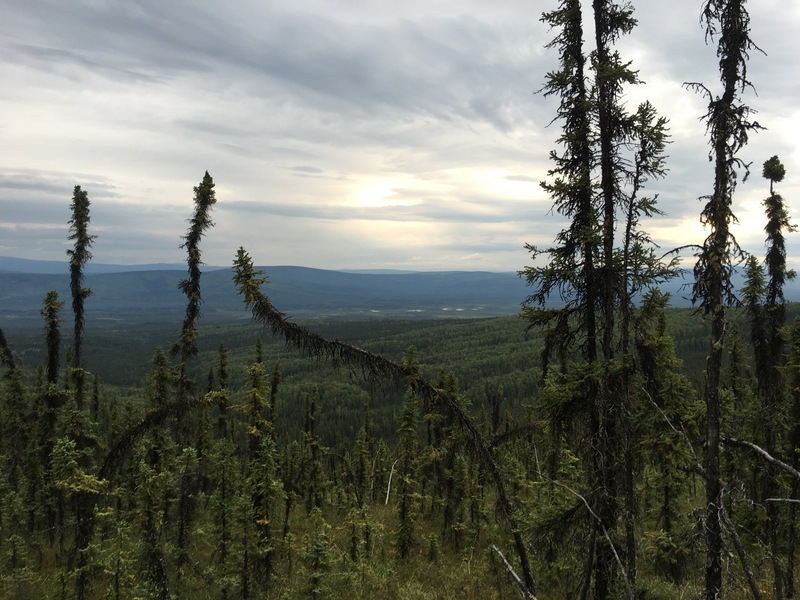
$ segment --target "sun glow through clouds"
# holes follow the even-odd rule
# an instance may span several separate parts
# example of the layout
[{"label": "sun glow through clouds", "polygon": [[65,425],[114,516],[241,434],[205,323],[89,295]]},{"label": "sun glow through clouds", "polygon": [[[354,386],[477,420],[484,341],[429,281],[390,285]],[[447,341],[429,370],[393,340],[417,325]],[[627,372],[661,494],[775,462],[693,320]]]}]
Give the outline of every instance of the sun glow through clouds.
[{"label": "sun glow through clouds", "polygon": [[368,185],[355,194],[355,198],[362,207],[380,208],[394,206],[412,206],[414,203],[395,197],[399,194],[394,188],[399,187],[391,183],[382,182]]}]

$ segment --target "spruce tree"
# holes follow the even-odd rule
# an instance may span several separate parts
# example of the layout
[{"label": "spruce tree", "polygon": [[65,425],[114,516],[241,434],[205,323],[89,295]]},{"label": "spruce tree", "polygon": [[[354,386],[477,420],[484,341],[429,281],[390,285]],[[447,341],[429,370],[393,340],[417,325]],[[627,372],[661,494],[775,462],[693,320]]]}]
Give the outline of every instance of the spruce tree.
[{"label": "spruce tree", "polygon": [[45,322],[45,340],[47,351],[46,374],[46,380],[49,385],[57,385],[59,377],[60,361],[60,347],[61,343],[60,324],[62,321],[58,315],[64,303],[59,298],[58,291],[52,290],[46,294],[43,301],[43,305],[40,313]]},{"label": "spruce tree", "polygon": [[306,395],[303,431],[303,454],[304,494],[306,512],[310,515],[314,508],[321,508],[324,495],[323,488],[321,455],[322,449],[319,437],[316,430],[317,406],[319,399],[319,389],[314,385],[313,391]]},{"label": "spruce tree", "polygon": [[[758,437],[766,452],[774,456],[785,429],[787,403],[784,376],[784,343],[782,331],[785,323],[785,303],[783,289],[785,282],[795,274],[787,269],[784,233],[794,231],[782,198],[774,189],[774,184],[783,180],[785,169],[776,155],[763,165],[763,176],[770,181],[770,192],[764,203],[767,219],[765,268],[753,255],[748,259],[744,292],[746,307],[750,316],[750,326],[758,391],[761,407]],[[773,567],[774,594],[776,598],[784,598],[786,572],[779,558],[781,533],[785,528],[781,526],[779,504],[772,501],[765,503],[767,515],[767,527]],[[760,498],[775,498],[778,490],[777,472],[775,466],[768,463],[760,473]]]},{"label": "spruce tree", "polygon": [[697,412],[697,393],[688,379],[681,372],[681,361],[676,357],[674,341],[667,331],[666,312],[668,298],[656,289],[645,295],[635,327],[636,354],[639,366],[637,380],[644,395],[642,405],[635,410],[635,421],[640,432],[637,446],[646,470],[642,502],[648,526],[645,535],[655,573],[679,585],[683,583],[690,571],[693,548],[692,532],[693,522],[681,514],[681,502],[687,491],[689,476],[687,466],[696,462],[688,437],[698,431]]},{"label": "spruce tree", "polygon": [[[6,369],[0,385],[0,456],[0,476],[7,481],[11,490],[18,490],[21,478],[24,477],[24,463],[30,441],[31,430],[28,425],[32,416],[29,409],[23,371],[17,364],[0,328],[0,362]],[[2,512],[0,512],[0,521],[2,521]]]},{"label": "spruce tree", "polygon": [[[70,221],[70,238],[74,243],[73,248],[68,250],[70,273],[70,287],[74,317],[73,342],[71,353],[70,377],[74,386],[74,397],[77,413],[75,422],[78,426],[72,428],[70,434],[76,441],[79,451],[92,445],[92,433],[88,430],[91,424],[82,417],[84,410],[85,382],[85,372],[83,366],[83,336],[85,325],[85,313],[84,302],[92,292],[89,288],[84,287],[84,267],[92,256],[90,249],[95,238],[88,233],[90,218],[90,203],[87,192],[75,185],[71,207],[72,217]],[[77,555],[76,597],[81,600],[87,595],[88,577],[87,566],[91,526],[92,512],[94,503],[87,495],[87,491],[77,491],[73,499],[76,516],[76,535],[74,551]],[[89,469],[88,456],[85,456],[81,467]]]},{"label": "spruce tree", "polygon": [[[201,258],[200,243],[207,230],[214,224],[210,217],[210,213],[216,201],[213,179],[206,170],[202,182],[194,188],[194,202],[195,208],[188,231],[181,247],[187,251],[188,277],[179,283],[179,287],[186,297],[187,302],[184,320],[179,341],[173,345],[172,352],[179,356],[178,401],[182,404],[181,416],[185,415],[188,408],[198,400],[194,383],[190,379],[188,373],[188,362],[198,354],[197,341],[197,323],[199,319],[202,301],[201,288]],[[184,469],[180,479],[180,488],[178,501],[177,536],[177,552],[179,566],[183,566],[188,559],[190,527],[195,511],[195,500],[197,453],[196,449],[187,446],[184,451]],[[181,418],[178,424],[177,438],[178,444],[189,444],[192,433],[191,418]]]},{"label": "spruce tree", "polygon": [[[174,492],[170,488],[175,448],[165,431],[155,430],[145,435],[134,453],[133,464],[136,507],[133,514],[140,531],[142,547],[141,560],[143,564],[144,584],[149,596],[161,600],[166,600],[170,595],[167,558],[164,535],[167,515],[165,507],[169,505],[169,498]],[[163,350],[159,348],[155,353],[147,391],[150,410],[158,410],[174,400],[175,388],[175,375]]]},{"label": "spruce tree", "polygon": [[[624,107],[625,86],[639,83],[637,74],[614,48],[619,39],[632,31],[636,23],[630,3],[594,0],[592,4],[595,37],[589,63],[584,47],[581,1],[562,0],[558,9],[543,15],[542,20],[558,31],[548,47],[559,50],[560,69],[547,74],[542,92],[560,99],[555,120],[561,122],[560,151],[551,151],[553,165],[541,187],[552,197],[554,210],[569,220],[567,226],[556,237],[554,246],[544,249],[528,245],[534,261],[546,259],[546,263],[527,267],[521,273],[534,291],[523,306],[523,315],[532,327],[544,327],[543,379],[547,378],[551,359],[556,356],[565,372],[569,357],[579,356],[585,366],[571,370],[571,406],[558,409],[563,419],[568,411],[578,410],[587,421],[589,439],[582,445],[588,480],[590,538],[598,540],[594,557],[590,542],[584,586],[592,585],[596,599],[612,595],[618,562],[609,537],[601,532],[614,530],[620,513],[620,500],[625,500],[628,594],[635,590],[635,486],[631,478],[632,440],[627,438],[630,409],[630,330],[634,297],[670,275],[670,268],[655,257],[649,236],[638,228],[640,217],[658,215],[654,198],[641,198],[639,192],[648,179],[663,176],[666,123],[647,102],[632,116]],[[625,219],[625,235],[618,240],[618,220]],[[563,308],[551,308],[552,303],[562,304]]]},{"label": "spruce tree", "polygon": [[71,205],[72,217],[69,222],[71,232],[69,237],[74,243],[73,249],[68,249],[70,277],[70,287],[74,317],[72,356],[72,365],[75,389],[75,396],[78,410],[83,410],[84,406],[83,336],[85,324],[85,316],[84,301],[91,295],[91,290],[83,286],[85,277],[84,272],[85,265],[92,257],[91,248],[96,236],[89,235],[88,230],[90,219],[90,203],[87,192],[82,190],[80,186],[75,186]]},{"label": "spruce tree", "polygon": [[396,544],[397,554],[400,559],[408,559],[412,550],[417,543],[416,532],[416,504],[415,500],[416,486],[415,482],[417,453],[417,417],[418,413],[417,400],[411,390],[406,393],[400,425],[400,440],[397,472],[398,480],[398,496],[399,500],[397,509],[398,521],[398,528],[396,534]]},{"label": "spruce tree", "polygon": [[[202,274],[201,267],[203,263],[201,259],[200,243],[207,230],[214,225],[210,217],[210,213],[216,201],[213,180],[207,171],[199,185],[194,187],[194,202],[195,208],[187,234],[183,237],[184,242],[181,246],[187,253],[188,277],[179,283],[179,288],[188,299],[180,339],[173,347],[173,354],[180,356],[181,386],[188,387],[187,363],[190,358],[196,356],[198,352],[196,343],[197,333],[197,323],[199,319],[202,300],[200,283]],[[189,390],[183,390],[185,394]]]},{"label": "spruce tree", "polygon": [[23,370],[17,365],[1,329],[0,332],[0,362],[6,370],[0,381],[0,564],[0,595],[11,597],[23,597],[27,579],[33,576],[34,566],[29,552],[30,532],[27,526],[29,508],[26,504],[29,489],[35,484],[34,477],[38,465],[30,465],[27,459],[33,431],[29,424],[35,417],[28,407],[28,392],[25,384]]},{"label": "spruce tree", "polygon": [[34,504],[46,514],[50,543],[54,541],[58,515],[57,506],[59,493],[51,484],[48,478],[52,454],[57,434],[56,425],[60,411],[66,400],[65,394],[58,386],[60,370],[60,356],[61,340],[59,312],[64,304],[59,298],[57,291],[52,290],[45,295],[40,313],[45,322],[44,334],[47,351],[45,371],[45,380],[37,391],[38,424],[33,451],[36,455],[39,468],[37,485],[39,502]]},{"label": "spruce tree", "polygon": [[705,535],[707,546],[705,583],[707,600],[715,600],[722,595],[722,561],[723,535],[722,526],[723,494],[720,469],[720,381],[728,308],[734,297],[731,282],[732,264],[743,255],[729,226],[736,220],[731,207],[739,170],[748,175],[747,165],[736,155],[747,143],[750,132],[760,128],[757,122],[750,120],[753,110],[741,101],[741,94],[752,85],[747,76],[747,62],[751,51],[759,49],[750,38],[750,18],[745,6],[747,0],[706,0],[703,6],[702,17],[707,39],[718,38],[717,54],[723,92],[718,97],[700,83],[686,84],[689,88],[704,94],[708,100],[708,112],[704,115],[711,146],[710,158],[714,161],[714,182],[712,194],[703,198],[706,202],[701,214],[701,223],[710,230],[697,257],[693,296],[711,322],[711,335],[705,382],[706,425],[705,430],[706,448],[704,462],[706,489]]},{"label": "spruce tree", "polygon": [[[589,363],[597,359],[597,307],[599,302],[598,283],[595,265],[600,237],[599,222],[593,199],[594,187],[591,179],[593,155],[590,139],[591,127],[591,107],[585,70],[586,58],[583,49],[583,29],[580,0],[563,0],[559,9],[543,15],[541,20],[553,27],[559,27],[560,31],[547,47],[557,49],[561,58],[561,69],[548,73],[542,92],[546,97],[556,96],[560,102],[556,118],[565,124],[557,142],[565,148],[561,154],[551,150],[550,158],[556,165],[547,173],[554,181],[540,184],[553,200],[553,208],[569,220],[568,228],[559,233],[556,239],[559,245],[544,250],[532,245],[527,246],[534,261],[541,255],[547,255],[547,265],[543,267],[527,267],[522,273],[528,286],[535,288],[523,308],[523,314],[532,326],[547,326],[542,365],[546,371],[552,352],[557,351],[563,353],[576,343],[577,332],[573,330],[572,315],[581,315],[580,324],[584,340],[579,343]],[[563,310],[543,310],[547,300],[556,293],[565,304]]]}]

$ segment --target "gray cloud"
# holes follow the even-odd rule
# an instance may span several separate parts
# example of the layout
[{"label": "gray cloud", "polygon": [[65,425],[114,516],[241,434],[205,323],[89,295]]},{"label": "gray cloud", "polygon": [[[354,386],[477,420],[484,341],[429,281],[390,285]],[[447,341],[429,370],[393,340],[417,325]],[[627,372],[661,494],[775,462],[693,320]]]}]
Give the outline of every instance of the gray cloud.
[{"label": "gray cloud", "polygon": [[14,171],[0,171],[0,194],[11,200],[14,196],[23,197],[27,200],[46,197],[54,200],[63,200],[65,190],[69,190],[69,198],[75,185],[90,186],[95,195],[106,198],[116,198],[121,197],[114,185],[101,176],[77,173],[60,173],[44,172],[29,169]]},{"label": "gray cloud", "polygon": [[[218,211],[238,213],[254,218],[267,215],[298,218],[340,221],[359,220],[377,220],[443,223],[506,223],[531,222],[541,211],[518,203],[495,198],[461,198],[459,204],[454,204],[448,199],[414,197],[417,203],[408,205],[398,204],[383,206],[363,206],[300,204],[260,201],[228,201],[218,207]],[[392,197],[396,202],[403,198],[404,194],[400,194]]]},{"label": "gray cloud", "polygon": [[317,167],[305,166],[300,165],[291,167],[290,166],[290,170],[294,171],[301,174],[310,175],[315,175],[324,173],[324,170]]},{"label": "gray cloud", "polygon": [[[558,57],[543,48],[551,36],[538,20],[540,9],[520,0],[497,3],[474,0],[387,4],[377,0],[342,1],[306,0],[297,3],[130,0],[14,3],[0,23],[1,76],[0,121],[5,143],[0,151],[0,215],[3,254],[61,258],[73,185],[89,190],[98,238],[95,260],[129,262],[182,261],[178,246],[191,210],[192,189],[207,167],[217,183],[216,227],[205,240],[208,263],[227,265],[240,242],[266,258],[280,255],[285,263],[351,268],[385,266],[433,268],[476,264],[496,270],[518,270],[525,262],[524,241],[548,246],[564,224],[538,186],[550,167],[547,157],[559,132],[554,99],[534,94]],[[714,47],[705,45],[695,2],[680,0],[668,3],[636,2],[639,25],[619,46],[623,57],[630,58],[647,84],[629,91],[629,107],[648,97],[670,120],[673,134],[667,179],[648,183],[668,216],[645,225],[663,246],[699,240],[698,213],[713,181],[703,123],[704,100],[681,87],[684,81],[702,81],[714,92],[718,74]],[[769,55],[753,54],[749,74],[760,95],[746,96],[768,129],[753,138],[741,157],[755,166],[752,180],[739,188],[734,208],[741,213],[740,237],[760,252],[762,244],[760,163],[778,153],[789,170],[780,190],[789,199],[800,194],[800,153],[796,151],[799,81],[794,77],[800,17],[775,0],[752,6],[753,36]],[[800,258],[800,245],[790,239],[790,256]]]}]

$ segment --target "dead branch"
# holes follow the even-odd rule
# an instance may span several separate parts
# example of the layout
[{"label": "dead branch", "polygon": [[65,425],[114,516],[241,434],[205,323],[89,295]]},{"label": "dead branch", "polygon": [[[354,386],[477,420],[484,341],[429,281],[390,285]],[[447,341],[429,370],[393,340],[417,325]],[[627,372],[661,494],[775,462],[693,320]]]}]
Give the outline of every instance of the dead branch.
[{"label": "dead branch", "polygon": [[596,521],[599,526],[602,533],[610,547],[620,570],[623,576],[623,580],[625,583],[627,594],[631,600],[635,599],[634,590],[630,587],[630,583],[628,579],[626,570],[624,566],[613,542],[600,517],[594,512],[586,498],[568,486],[556,480],[547,480],[553,484],[564,489],[579,499],[584,505],[590,514]]},{"label": "dead branch", "polygon": [[762,596],[748,559],[746,551],[743,545],[734,525],[723,505],[720,509],[720,514],[727,533],[731,538],[738,555],[754,600],[762,600]]},{"label": "dead branch", "polygon": [[721,440],[727,444],[748,448],[768,462],[786,471],[796,478],[800,480],[800,471],[799,471],[790,465],[774,457],[765,450],[753,443],[748,441],[732,438],[725,436],[721,436]]},{"label": "dead branch", "polygon": [[506,558],[498,547],[492,543],[491,547],[501,559],[517,585],[523,600],[536,600],[535,596],[528,591],[522,579],[518,576],[513,567]]},{"label": "dead branch", "polygon": [[395,466],[399,459],[394,461],[391,467],[390,473],[389,475],[386,496],[385,501],[385,505],[388,505],[389,500],[390,496],[392,481],[393,474],[395,469]]},{"label": "dead branch", "polygon": [[690,452],[691,455],[694,460],[694,464],[690,468],[690,470],[695,472],[705,479],[706,479],[706,475],[705,470],[700,461],[688,436],[682,426],[680,430],[674,426],[670,419],[658,405],[647,390],[643,386],[641,389],[647,397],[649,401],[656,409],[670,428],[683,439]]}]

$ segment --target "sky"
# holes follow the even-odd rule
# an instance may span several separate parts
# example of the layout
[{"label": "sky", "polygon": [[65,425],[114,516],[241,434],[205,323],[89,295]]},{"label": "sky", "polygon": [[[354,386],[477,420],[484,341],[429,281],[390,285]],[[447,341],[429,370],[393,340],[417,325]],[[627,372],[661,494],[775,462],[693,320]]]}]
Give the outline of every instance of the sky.
[{"label": "sky", "polygon": [[[242,245],[260,265],[297,265],[329,269],[476,270],[514,272],[532,263],[525,243],[548,247],[565,223],[540,187],[559,133],[555,99],[538,94],[547,72],[557,68],[558,52],[544,48],[554,34],[540,20],[541,12],[556,8],[557,0],[407,0],[281,0],[0,0],[0,256],[65,260],[72,189],[79,184],[90,196],[94,262],[128,264],[186,261],[180,245],[193,209],[193,189],[208,170],[216,184],[215,226],[201,243],[202,258],[208,265],[229,265]],[[700,20],[701,0],[634,1],[638,26],[616,46],[646,83],[626,90],[625,101],[630,110],[649,99],[671,125],[667,178],[647,183],[666,215],[642,225],[664,250],[703,242],[699,213],[714,181],[705,126],[700,120],[708,100],[682,87],[684,82],[701,82],[714,93],[720,90],[715,45],[706,45]],[[800,150],[800,34],[800,1],[761,0],[748,3],[753,39],[767,55],[753,51],[747,72],[757,91],[744,94],[763,129],[738,156],[753,167],[750,179],[737,187],[733,209],[739,220],[734,233],[743,248],[761,257],[764,253],[763,200],[769,192],[760,165],[776,153],[787,168],[787,177],[777,188],[800,223]],[[800,268],[799,232],[788,239],[789,264]]]}]

